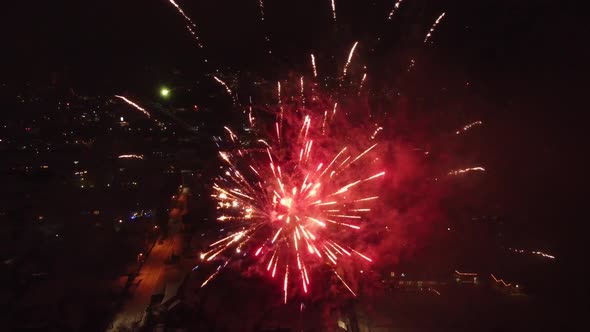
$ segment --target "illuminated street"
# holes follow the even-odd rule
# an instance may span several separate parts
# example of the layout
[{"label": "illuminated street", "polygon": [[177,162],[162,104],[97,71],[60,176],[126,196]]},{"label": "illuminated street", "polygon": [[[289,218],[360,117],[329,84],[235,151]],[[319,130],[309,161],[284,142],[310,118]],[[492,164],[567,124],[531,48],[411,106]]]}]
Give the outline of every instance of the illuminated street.
[{"label": "illuminated street", "polygon": [[[152,295],[165,288],[168,283],[181,281],[185,272],[182,267],[172,264],[167,264],[173,254],[179,255],[182,250],[183,235],[180,231],[180,220],[187,211],[176,208],[171,210],[170,219],[170,236],[161,243],[156,242],[154,246],[125,295],[124,302],[109,327],[109,331],[116,331],[122,327],[130,328],[135,326],[139,326],[144,317],[151,300]],[[177,199],[177,206],[186,207],[187,193],[182,192]]]}]

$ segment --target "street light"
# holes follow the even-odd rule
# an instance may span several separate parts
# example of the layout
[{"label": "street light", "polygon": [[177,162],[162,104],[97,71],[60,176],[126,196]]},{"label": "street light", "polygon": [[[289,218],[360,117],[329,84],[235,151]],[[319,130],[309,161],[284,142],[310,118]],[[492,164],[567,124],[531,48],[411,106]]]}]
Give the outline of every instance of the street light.
[{"label": "street light", "polygon": [[165,87],[163,87],[160,89],[160,93],[161,97],[166,98],[168,98],[170,96],[170,92],[171,92],[169,88]]}]

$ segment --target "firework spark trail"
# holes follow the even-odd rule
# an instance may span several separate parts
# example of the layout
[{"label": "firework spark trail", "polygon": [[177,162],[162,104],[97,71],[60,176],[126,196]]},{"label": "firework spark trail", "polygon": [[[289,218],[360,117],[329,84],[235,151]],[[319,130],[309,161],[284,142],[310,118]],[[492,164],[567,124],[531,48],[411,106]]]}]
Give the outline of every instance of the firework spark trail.
[{"label": "firework spark trail", "polygon": [[333,245],[343,251],[346,255],[351,256],[352,254],[348,251],[346,250],[335,242],[332,242]]},{"label": "firework spark trail", "polygon": [[377,146],[377,142],[357,156],[356,158],[346,165],[346,167],[348,167],[361,158],[369,152],[375,147]]},{"label": "firework spark trail", "polygon": [[552,260],[556,259],[556,257],[552,255],[539,251],[537,251],[521,249],[508,248],[508,250],[513,252],[523,254],[528,253],[540,256],[544,258],[552,259]]},{"label": "firework spark trail", "polygon": [[280,145],[281,139],[279,124],[277,123],[275,123],[276,133],[277,137],[277,141],[279,142]]},{"label": "firework spark trail", "polygon": [[332,160],[330,163],[324,170],[320,175],[319,177],[321,178],[330,168],[342,153],[344,153],[347,149],[347,147],[344,147]]},{"label": "firework spark trail", "polygon": [[143,155],[140,155],[128,154],[126,155],[119,155],[118,158],[121,159],[144,159]]},{"label": "firework spark trail", "polygon": [[335,274],[342,283],[355,298],[357,296],[355,292],[350,288],[338,273],[334,270],[334,272]]},{"label": "firework spark trail", "polygon": [[201,288],[202,288],[208,284],[219,272],[219,268],[217,271],[212,274],[204,281],[200,287]]},{"label": "firework spark trail", "polygon": [[354,250],[353,248],[352,251],[366,260],[370,262],[372,262],[372,259],[366,256],[359,252]]},{"label": "firework spark trail", "polygon": [[264,10],[264,1],[262,0],[260,0],[258,1],[259,5],[261,21],[264,21],[265,17]]},{"label": "firework spark trail", "polygon": [[313,53],[310,54],[311,58],[311,62],[313,70],[313,74],[317,79],[317,70],[316,66],[315,57]]},{"label": "firework spark trail", "polygon": [[229,96],[233,99],[233,95],[231,90],[225,82],[220,79],[216,76],[213,76],[214,79],[224,87]]},{"label": "firework spark trail", "polygon": [[344,186],[337,191],[331,195],[328,196],[331,196],[338,195],[348,191],[350,188],[359,184],[376,178],[384,175],[385,173],[386,172],[382,172],[362,180],[358,180],[349,184]]},{"label": "firework spark trail", "polygon": [[344,66],[343,71],[343,77],[346,76],[347,70],[352,58],[354,54],[354,52],[358,44],[358,41],[356,41],[352,47],[349,53],[348,58]]},{"label": "firework spark trail", "polygon": [[371,140],[375,139],[376,135],[381,131],[383,130],[383,127],[378,127],[371,136]]},{"label": "firework spark trail", "polygon": [[332,119],[335,115],[337,110],[338,102],[335,102],[334,105],[333,110],[331,115]]},{"label": "firework spark trail", "polygon": [[[235,142],[235,139],[237,139],[237,137],[231,130],[231,129],[226,126],[224,126],[224,128],[228,133],[232,142]],[[224,157],[225,160],[228,157]]]},{"label": "firework spark trail", "polygon": [[361,202],[373,200],[380,198],[378,196],[374,196],[372,197],[371,197],[355,200],[352,202]]},{"label": "firework spark trail", "polygon": [[414,59],[410,59],[410,63],[406,71],[409,72],[410,72],[415,65],[415,61]]},{"label": "firework spark trail", "polygon": [[360,82],[359,86],[359,90],[358,94],[360,95],[361,91],[362,91],[363,85],[367,77],[367,73],[364,73]]},{"label": "firework spark trail", "polygon": [[335,0],[330,0],[331,2],[331,6],[333,17],[334,22],[336,22],[336,7]]},{"label": "firework spark trail", "polygon": [[264,31],[264,36],[265,42],[267,46],[267,53],[272,55],[272,51],[270,45],[271,40],[265,28],[265,20],[264,1],[262,0],[258,0],[260,15],[260,21],[263,27]]},{"label": "firework spark trail", "polygon": [[[277,102],[280,106],[281,104],[281,86],[280,81],[277,81]],[[282,113],[283,115],[282,108],[281,109],[280,116],[282,120]],[[282,107],[281,105],[280,107]]]},{"label": "firework spark trail", "polygon": [[140,111],[145,114],[148,118],[151,117],[150,113],[146,111],[146,110],[135,103],[127,98],[123,96],[117,95],[114,96],[122,100],[136,109]]},{"label": "firework spark trail", "polygon": [[301,76],[300,79],[300,97],[303,105],[304,103],[305,105],[304,88],[304,76]]},{"label": "firework spark trail", "polygon": [[482,121],[477,121],[470,123],[464,126],[455,132],[455,134],[459,135],[460,134],[463,132],[464,132],[475,126],[480,125],[484,124],[483,123]]},{"label": "firework spark trail", "polygon": [[188,17],[177,3],[173,0],[169,0],[169,1],[177,10],[190,24],[194,26],[195,25],[190,18],[191,17]]},{"label": "firework spark trail", "polygon": [[177,10],[184,18],[188,24],[187,23],[187,28],[191,34],[195,39],[199,48],[203,48],[203,46],[196,32],[196,26],[192,20],[190,18],[174,0],[169,0],[169,1]]},{"label": "firework spark trail", "polygon": [[360,229],[360,226],[344,223],[339,222],[329,219],[325,219],[329,222],[336,224],[341,225],[352,228],[358,230]]},{"label": "firework spark trail", "polygon": [[387,20],[391,20],[394,14],[399,8],[403,0],[397,0],[388,16]]},{"label": "firework spark trail", "polygon": [[[281,103],[281,81],[277,81],[277,104],[279,104],[279,110],[280,108],[279,117],[279,121],[281,124],[282,126],[283,122],[283,106]],[[281,137],[279,135],[279,128],[277,123],[277,138],[279,141],[280,142],[281,141]]]},{"label": "firework spark trail", "polygon": [[285,269],[284,287],[284,302],[286,305],[287,301],[287,297],[288,279],[288,273],[289,275],[288,264]]},{"label": "firework spark trail", "polygon": [[249,111],[248,116],[249,122],[251,127],[254,127],[254,122],[255,118],[252,115],[253,108],[252,105],[252,98],[253,97],[249,96],[249,105],[248,109]]},{"label": "firework spark trail", "polygon": [[533,251],[530,253],[537,255],[539,255],[545,258],[554,259],[555,259],[555,256],[551,255],[538,251]]},{"label": "firework spark trail", "polygon": [[426,43],[432,35],[436,27],[445,15],[445,12],[443,12],[436,20],[429,31],[426,35],[424,41],[424,43]]},{"label": "firework spark trail", "polygon": [[472,167],[468,168],[455,170],[450,171],[448,174],[449,175],[456,175],[474,171],[484,171],[486,170],[482,167]]}]

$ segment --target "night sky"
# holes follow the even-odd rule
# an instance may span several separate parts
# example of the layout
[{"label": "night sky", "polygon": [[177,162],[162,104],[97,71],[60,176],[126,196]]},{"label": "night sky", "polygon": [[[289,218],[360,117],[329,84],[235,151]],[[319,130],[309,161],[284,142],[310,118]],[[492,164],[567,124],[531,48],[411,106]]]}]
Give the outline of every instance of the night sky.
[{"label": "night sky", "polygon": [[[418,71],[418,82],[423,81],[425,97],[434,83],[442,86],[447,77],[449,85],[471,82],[483,106],[472,113],[485,119],[488,136],[477,143],[490,168],[490,182],[481,195],[481,200],[494,198],[513,211],[512,217],[523,237],[562,251],[571,234],[585,216],[580,211],[582,192],[580,185],[585,151],[583,114],[588,104],[580,102],[585,81],[581,64],[588,60],[587,27],[576,13],[580,9],[554,1],[405,1],[393,22],[384,21],[394,1],[338,1],[338,26],[334,29],[328,1],[265,1],[266,24],[261,26],[257,1],[178,1],[196,24],[205,49],[199,50],[184,27],[184,20],[166,0],[106,1],[15,1],[3,7],[3,80],[7,82],[49,84],[53,73],[58,73],[72,87],[86,92],[104,94],[130,90],[139,95],[148,95],[162,82],[188,82],[201,79],[213,69],[249,71],[271,76],[306,67],[310,49],[326,56],[336,56],[334,63],[342,63],[353,40],[366,40],[382,32],[385,39],[373,56],[368,56],[361,42],[359,53],[368,60],[369,75],[373,73],[382,80],[395,79],[394,75],[399,69],[399,59],[421,45],[421,39],[441,12],[445,10],[446,16],[434,34],[433,42],[423,59],[428,63]],[[264,31],[271,37],[272,57],[265,54]],[[210,68],[202,65],[202,57],[209,58]]]}]

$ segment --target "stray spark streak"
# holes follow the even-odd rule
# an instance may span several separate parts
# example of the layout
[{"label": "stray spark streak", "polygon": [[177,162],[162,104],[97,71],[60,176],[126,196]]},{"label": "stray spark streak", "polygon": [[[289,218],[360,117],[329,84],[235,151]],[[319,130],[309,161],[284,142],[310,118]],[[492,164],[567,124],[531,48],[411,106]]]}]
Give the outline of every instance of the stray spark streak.
[{"label": "stray spark streak", "polygon": [[316,66],[315,57],[313,53],[311,55],[311,60],[313,71],[314,78],[315,77],[317,77],[317,70]]},{"label": "stray spark streak", "polygon": [[220,79],[216,76],[213,76],[214,79],[223,86],[228,94],[233,98],[231,89],[228,86],[224,81]]},{"label": "stray spark streak", "polygon": [[460,129],[455,132],[455,134],[459,135],[460,134],[463,132],[464,132],[475,126],[480,125],[482,125],[483,122],[481,121],[476,121],[471,123],[470,123],[464,126]]},{"label": "stray spark streak", "polygon": [[470,167],[472,168],[467,168],[463,169],[453,170],[448,173],[448,175],[456,175],[474,171],[484,171],[486,170],[482,167]]},{"label": "stray spark streak", "polygon": [[391,20],[394,14],[399,8],[403,0],[398,0],[394,5],[391,11],[388,16],[388,20]]},{"label": "stray spark streak", "polygon": [[331,6],[333,17],[334,22],[336,22],[336,7],[335,0],[331,0]]},{"label": "stray spark streak", "polygon": [[367,75],[368,74],[364,73],[359,85],[359,90],[358,94],[360,94],[364,83],[367,77]]},{"label": "stray spark streak", "polygon": [[148,117],[151,117],[150,113],[146,111],[146,110],[135,103],[127,98],[123,96],[117,95],[115,95],[115,97],[120,99],[143,113]]},{"label": "stray spark streak", "polygon": [[258,3],[259,3],[259,7],[260,11],[261,21],[264,21],[264,4],[263,0],[259,0]]},{"label": "stray spark streak", "polygon": [[144,159],[143,155],[140,155],[128,154],[126,155],[119,155],[118,158],[121,159]]},{"label": "stray spark streak", "polygon": [[203,46],[196,32],[196,26],[192,20],[190,18],[174,0],[168,0],[184,18],[187,23],[186,27],[189,32],[195,39],[199,48],[203,48]]},{"label": "stray spark streak", "polygon": [[343,69],[343,77],[346,76],[347,70],[352,58],[354,54],[354,52],[358,44],[358,42],[359,41],[355,42],[351,49],[349,53],[348,58]]},{"label": "stray spark streak", "polygon": [[426,43],[432,35],[432,34],[436,28],[436,27],[445,15],[445,12],[443,12],[437,19],[434,23],[429,31],[426,35],[424,41],[424,43]]},{"label": "stray spark streak", "polygon": [[[199,37],[196,32],[197,26],[190,17],[188,17],[180,7],[174,0],[168,0],[176,9],[184,19],[187,23],[186,28],[191,35],[195,40],[197,42],[197,46],[199,46],[199,48],[203,48],[203,44],[201,44],[201,39],[200,41]],[[206,59],[205,62],[207,62]]]},{"label": "stray spark streak", "polygon": [[550,259],[554,260],[556,257],[552,255],[539,251],[537,251],[521,249],[508,248],[508,250],[509,250],[516,253],[525,254],[529,253],[535,255],[541,256],[541,257]]}]

